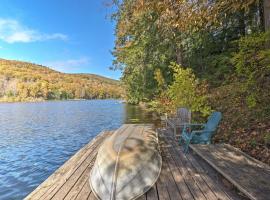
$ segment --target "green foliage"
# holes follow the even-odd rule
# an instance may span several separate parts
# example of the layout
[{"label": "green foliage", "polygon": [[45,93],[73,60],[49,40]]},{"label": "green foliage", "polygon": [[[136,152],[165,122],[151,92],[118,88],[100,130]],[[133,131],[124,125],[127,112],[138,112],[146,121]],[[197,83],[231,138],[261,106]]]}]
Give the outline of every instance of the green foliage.
[{"label": "green foliage", "polygon": [[[269,131],[269,125],[270,108],[269,104],[270,98],[270,75],[269,71],[270,53],[270,33],[261,33],[264,29],[263,0],[248,0],[242,1],[230,0],[208,1],[138,0],[117,1],[117,11],[113,16],[117,25],[115,31],[116,35],[115,48],[113,53],[115,57],[114,68],[123,70],[122,79],[126,88],[128,101],[134,103],[142,101],[150,102],[151,108],[160,113],[175,113],[176,107],[183,106],[191,108],[193,112],[199,111],[205,114],[209,113],[210,107],[223,113],[223,118],[219,136],[218,141],[225,141],[253,154],[254,146],[262,152],[256,155],[269,155],[261,145],[264,141],[262,135]],[[270,157],[266,156],[260,160],[270,163]],[[170,67],[171,62],[178,63]],[[264,127],[258,132],[258,127]]]},{"label": "green foliage", "polygon": [[120,2],[116,1],[117,11],[113,16],[117,23],[115,31],[116,36],[115,47],[113,53],[115,57],[113,64],[115,69],[120,69],[124,72],[122,79],[126,87],[128,101],[134,103],[141,101],[148,101],[157,98],[172,82],[172,71],[169,67],[171,62],[175,62],[185,67],[192,66],[193,71],[198,78],[205,79],[213,86],[218,86],[226,83],[234,72],[234,67],[231,61],[231,54],[236,51],[238,47],[234,45],[234,41],[247,34],[261,29],[262,21],[256,16],[261,10],[260,5],[257,0],[241,1],[211,1],[206,4],[199,1],[175,1],[151,0],[147,1],[139,0],[125,0]]},{"label": "green foliage", "polygon": [[166,87],[166,85],[165,80],[160,69],[156,69],[154,74],[156,75],[154,77],[157,82],[159,88],[162,92]]},{"label": "green foliage", "polygon": [[250,108],[254,108],[256,105],[257,99],[256,101],[256,96],[253,94],[249,94],[246,99],[248,107]]},{"label": "green foliage", "polygon": [[243,37],[238,41],[239,49],[239,51],[235,54],[233,58],[233,62],[236,67],[237,73],[241,76],[242,76],[248,80],[253,80],[260,77],[262,74],[262,78],[270,72],[270,60],[269,58],[270,54],[270,50],[268,46],[267,47],[267,42],[269,45],[270,39],[270,32],[266,32],[268,33],[258,33]]},{"label": "green foliage", "polygon": [[120,98],[123,94],[122,88],[118,82],[114,80],[90,74],[66,74],[58,72],[42,66],[24,62],[6,60],[0,59],[0,101],[25,101],[50,100],[73,99],[114,98]]},{"label": "green foliage", "polygon": [[253,138],[250,142],[250,144],[253,148],[256,147],[257,143],[258,142],[254,139]]},{"label": "green foliage", "polygon": [[270,145],[270,133],[266,133],[264,137],[264,141],[266,145]]},{"label": "green foliage", "polygon": [[126,89],[128,102],[137,103],[140,101],[149,101],[156,97],[171,79],[171,71],[168,67],[170,61],[175,59],[176,55],[176,49],[175,41],[172,39],[174,34],[161,33],[159,24],[156,23],[159,16],[157,11],[153,10],[146,10],[142,12],[136,10],[137,6],[139,6],[136,1],[124,1],[122,5],[120,6],[115,18],[118,22],[115,30],[117,37],[113,54],[116,58],[113,64],[115,68],[123,70],[122,82],[124,82]]},{"label": "green foliage", "polygon": [[205,58],[205,61],[207,68],[203,74],[202,72],[201,76],[202,78],[208,80],[208,81],[211,85],[215,87],[218,86],[228,83],[231,75],[235,72],[234,71],[233,65],[231,61],[231,53],[227,52],[225,52],[220,54],[214,55],[210,55]]},{"label": "green foliage", "polygon": [[154,99],[148,103],[149,107],[150,110],[158,113],[162,115],[165,113],[170,113],[175,110],[175,106],[170,97],[168,94],[168,91],[163,91],[161,94]]},{"label": "green foliage", "polygon": [[168,93],[172,100],[176,108],[177,107],[186,107],[190,109],[194,112],[200,112],[205,116],[209,114],[211,110],[209,106],[207,104],[207,98],[205,94],[203,94],[204,88],[204,86],[200,84],[198,79],[196,78],[194,74],[190,68],[185,69],[182,67],[174,63],[172,63],[170,67],[173,69],[174,73],[174,82],[169,86]]},{"label": "green foliage", "polygon": [[250,108],[254,108],[259,101],[264,101],[269,98],[269,94],[265,93],[269,87],[270,82],[269,78],[270,72],[270,50],[269,46],[270,40],[270,32],[265,33],[258,33],[243,37],[238,41],[239,49],[232,59],[234,66],[235,64],[237,74],[241,78],[244,85],[244,89],[247,94],[247,103]]}]

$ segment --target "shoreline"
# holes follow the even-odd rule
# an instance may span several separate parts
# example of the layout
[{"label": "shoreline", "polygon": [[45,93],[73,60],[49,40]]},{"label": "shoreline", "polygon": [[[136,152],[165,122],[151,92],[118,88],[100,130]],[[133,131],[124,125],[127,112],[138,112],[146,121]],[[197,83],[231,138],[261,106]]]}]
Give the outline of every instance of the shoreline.
[{"label": "shoreline", "polygon": [[84,101],[99,100],[117,100],[121,103],[125,103],[125,100],[121,99],[107,98],[103,99],[71,99],[55,100],[35,100],[31,101],[33,100],[25,101],[4,101],[0,100],[0,104],[6,104],[21,103],[36,103],[51,102],[57,102],[72,101]]}]

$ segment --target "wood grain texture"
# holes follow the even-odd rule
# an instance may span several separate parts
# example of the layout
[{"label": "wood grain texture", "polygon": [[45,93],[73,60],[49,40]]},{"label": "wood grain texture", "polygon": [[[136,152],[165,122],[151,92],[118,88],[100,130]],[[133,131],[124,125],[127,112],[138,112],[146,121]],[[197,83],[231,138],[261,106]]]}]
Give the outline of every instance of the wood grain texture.
[{"label": "wood grain texture", "polygon": [[248,156],[242,152],[228,145],[221,145],[191,145],[191,149],[195,152],[206,161],[221,174],[227,179],[237,188],[242,192],[249,198],[254,200],[258,200],[269,199],[270,193],[270,177],[269,166],[261,163]]},{"label": "wood grain texture", "polygon": [[[169,132],[163,131],[159,131],[159,144],[163,162],[161,175],[156,183],[147,193],[137,199],[144,200],[196,200],[202,199],[217,200],[222,200],[237,199],[230,196],[230,194],[223,192],[224,190],[221,185],[217,185],[215,181],[212,177],[208,176],[208,172],[202,167],[202,162],[195,159],[192,154],[185,155],[176,141]],[[80,150],[63,165],[53,174],[32,192],[26,199],[37,200],[41,199],[46,200],[52,199],[59,200],[63,199],[70,200],[96,200],[95,194],[91,191],[89,183],[89,175],[94,163],[97,152],[104,139],[110,136],[114,132],[102,132]]]}]

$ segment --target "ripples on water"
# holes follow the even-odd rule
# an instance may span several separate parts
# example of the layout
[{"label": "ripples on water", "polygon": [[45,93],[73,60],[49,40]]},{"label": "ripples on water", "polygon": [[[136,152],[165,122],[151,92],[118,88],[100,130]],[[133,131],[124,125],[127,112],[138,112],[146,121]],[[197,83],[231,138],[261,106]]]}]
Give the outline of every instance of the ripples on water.
[{"label": "ripples on water", "polygon": [[115,100],[93,100],[89,101],[68,101],[33,103],[22,103],[0,104],[0,199],[21,199],[33,190],[78,150],[99,133],[104,130],[111,130],[119,128],[122,123],[151,122],[151,116],[135,106],[130,106],[120,103]]}]

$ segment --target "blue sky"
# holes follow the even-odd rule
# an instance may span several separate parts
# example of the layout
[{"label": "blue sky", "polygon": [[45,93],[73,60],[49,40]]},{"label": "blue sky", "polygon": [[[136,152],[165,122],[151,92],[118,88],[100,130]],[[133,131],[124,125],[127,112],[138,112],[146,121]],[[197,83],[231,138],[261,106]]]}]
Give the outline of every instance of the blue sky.
[{"label": "blue sky", "polygon": [[93,73],[116,79],[120,78],[120,72],[108,70],[113,58],[110,52],[113,48],[114,44],[114,25],[109,18],[109,14],[111,13],[111,9],[103,5],[106,0],[0,0],[0,58],[28,61],[48,66],[59,71],[70,73]]}]

